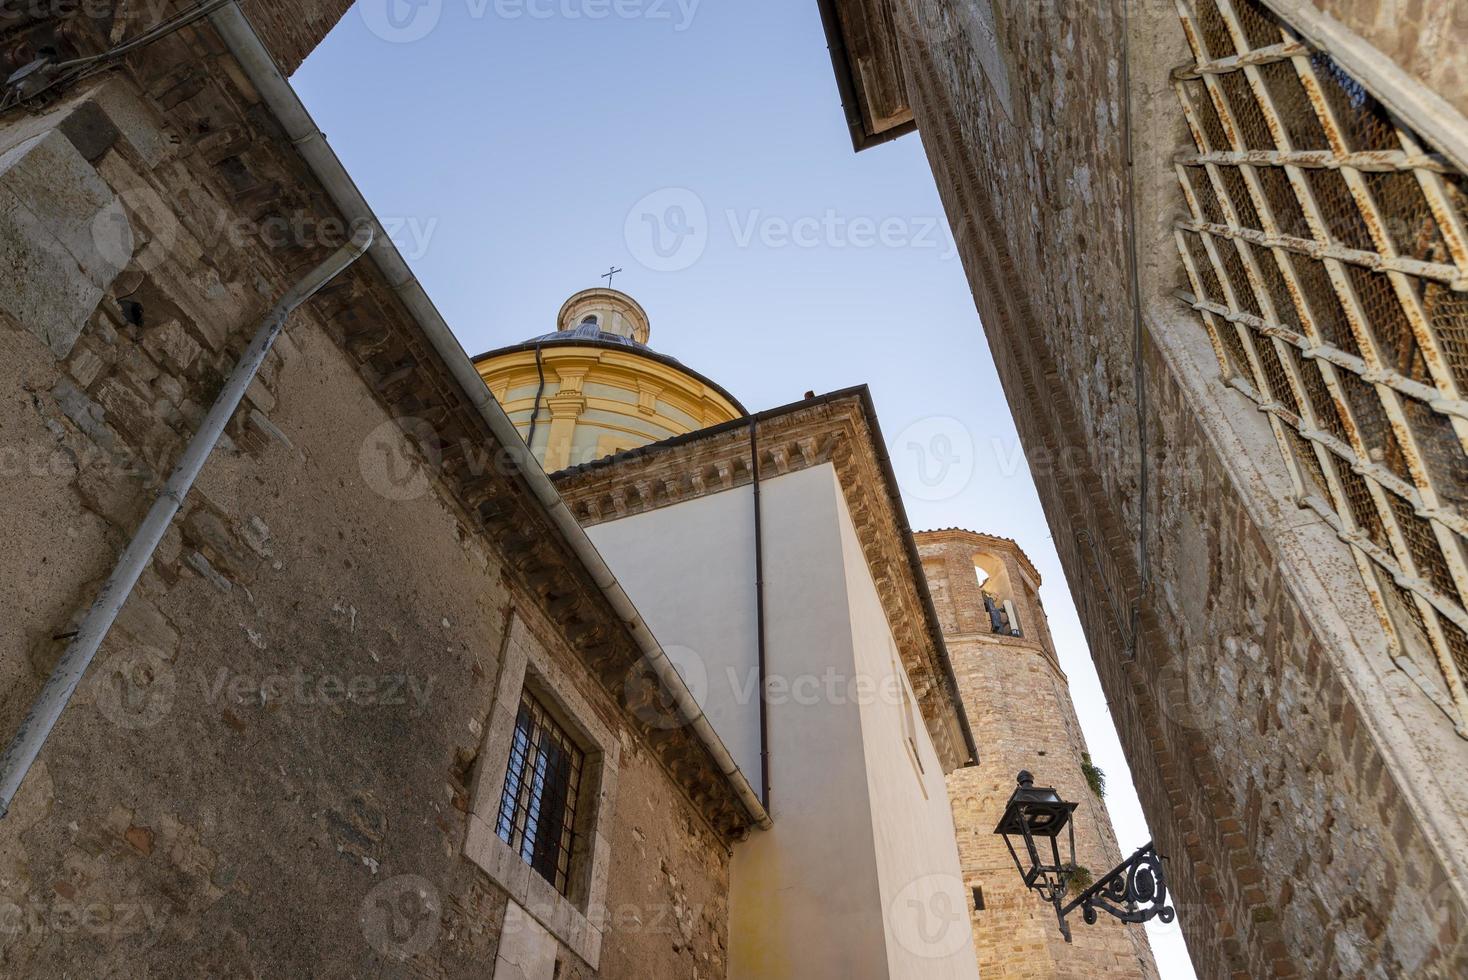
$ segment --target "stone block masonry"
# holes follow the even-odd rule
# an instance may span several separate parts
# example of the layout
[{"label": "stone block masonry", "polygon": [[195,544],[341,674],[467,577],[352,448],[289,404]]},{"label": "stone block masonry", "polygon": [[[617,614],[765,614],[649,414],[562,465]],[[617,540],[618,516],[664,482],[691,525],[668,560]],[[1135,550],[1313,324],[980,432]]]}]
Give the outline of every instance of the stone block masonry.
[{"label": "stone block masonry", "polygon": [[[1076,813],[1076,863],[1097,878],[1122,861],[1104,799],[1092,789],[1082,768],[1088,751],[1038,597],[1039,576],[1016,542],[959,530],[923,532],[916,537],[974,736],[981,749],[979,765],[952,771],[948,780],[981,974],[986,977],[1127,978],[1154,980],[1159,975],[1143,927],[1123,924],[1104,916],[1093,926],[1072,915],[1073,944],[1064,943],[1052,908],[1025,888],[1004,841],[993,832],[1016,785],[1016,773],[1029,769],[1039,785],[1054,786],[1063,798],[1082,804]],[[1017,636],[996,632],[990,605],[1009,603],[1004,622]],[[1079,882],[1071,887],[1071,898],[1084,889]]]},{"label": "stone block masonry", "polygon": [[6,250],[2,260],[10,273],[0,283],[0,308],[38,336],[59,357],[65,357],[108,288],[131,257],[133,241],[120,201],[74,144],[58,129],[30,138],[0,154],[0,239]]}]

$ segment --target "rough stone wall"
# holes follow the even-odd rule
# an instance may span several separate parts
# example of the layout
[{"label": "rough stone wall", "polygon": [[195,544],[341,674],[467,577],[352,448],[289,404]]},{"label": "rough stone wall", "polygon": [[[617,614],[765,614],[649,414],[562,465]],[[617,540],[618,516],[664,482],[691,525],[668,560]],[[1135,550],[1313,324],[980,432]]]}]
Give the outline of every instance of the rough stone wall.
[{"label": "rough stone wall", "polygon": [[[1003,839],[993,834],[1022,769],[1033,772],[1038,785],[1054,786],[1063,798],[1082,804],[1076,813],[1076,862],[1097,877],[1121,862],[1121,856],[1105,804],[1090,787],[1081,767],[1087,748],[1037,600],[1038,582],[1023,568],[1014,544],[960,532],[918,534],[919,548],[940,615],[968,717],[980,749],[980,765],[951,772],[948,781],[967,889],[981,888],[985,909],[969,908],[983,977],[1103,978],[1154,978],[1159,976],[1143,929],[1104,918],[1092,927],[1072,915],[1073,944],[1065,944],[1052,910],[1024,886]],[[1000,558],[1008,567],[1022,638],[993,634],[973,565],[978,551]]]},{"label": "rough stone wall", "polygon": [[[1468,770],[1464,744],[1391,665],[1379,627],[1348,556],[1330,534],[1289,502],[1290,483],[1265,422],[1222,387],[1201,325],[1170,296],[1181,280],[1169,227],[1180,206],[1170,157],[1187,138],[1166,73],[1188,55],[1172,0],[1124,4],[994,1],[998,42],[991,45],[959,2],[901,2],[902,40],[916,116],[974,293],[1145,809],[1169,866],[1185,934],[1201,976],[1458,976],[1466,971],[1461,788]],[[1129,288],[1126,45],[1132,72],[1142,324],[1139,348]],[[988,76],[1007,72],[1008,105]],[[1141,454],[1140,418],[1147,422],[1146,454]]]},{"label": "rough stone wall", "polygon": [[[0,828],[0,973],[12,976],[485,976],[493,963],[507,900],[462,854],[466,802],[510,606],[535,619],[540,602],[513,587],[498,540],[486,543],[407,462],[414,454],[327,323],[371,289],[357,269],[293,319]],[[215,50],[187,50],[182,36],[151,50],[156,59],[35,117],[16,112],[0,120],[0,151],[56,126],[74,150],[68,166],[90,169],[116,200],[98,221],[76,224],[77,202],[48,196],[5,156],[0,182],[73,252],[125,247],[124,266],[63,356],[37,332],[32,308],[0,311],[0,475],[6,491],[6,556],[0,574],[0,729],[8,739],[236,357],[277,295],[345,238],[345,228],[321,224],[320,200],[268,121],[239,101]],[[600,685],[588,678],[580,691],[623,740],[620,804],[611,818],[610,927],[599,975],[674,978],[723,974],[729,852],[642,744]],[[573,674],[586,670],[542,618],[543,641]],[[12,258],[35,244],[10,225],[0,246]],[[562,978],[592,975],[562,951]],[[48,282],[62,304],[71,280]],[[119,237],[117,205],[133,233]]]}]

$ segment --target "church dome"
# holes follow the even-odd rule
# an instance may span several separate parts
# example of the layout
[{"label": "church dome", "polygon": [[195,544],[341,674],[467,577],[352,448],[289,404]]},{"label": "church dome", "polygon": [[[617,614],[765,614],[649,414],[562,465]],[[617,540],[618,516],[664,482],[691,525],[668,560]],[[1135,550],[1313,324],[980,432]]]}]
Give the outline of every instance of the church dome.
[{"label": "church dome", "polygon": [[608,287],[585,290],[569,298],[558,313],[557,330],[474,358],[475,367],[547,471],[553,472],[746,416],[743,406],[721,386],[648,345],[651,321],[642,306],[629,295]]}]

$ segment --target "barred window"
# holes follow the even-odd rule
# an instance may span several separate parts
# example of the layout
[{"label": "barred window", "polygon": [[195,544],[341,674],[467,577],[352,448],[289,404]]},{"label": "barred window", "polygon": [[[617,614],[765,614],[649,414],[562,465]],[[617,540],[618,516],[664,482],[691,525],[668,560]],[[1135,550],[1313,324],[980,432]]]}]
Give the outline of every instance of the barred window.
[{"label": "barred window", "polygon": [[1397,657],[1422,658],[1430,693],[1468,736],[1468,351],[1468,178],[1424,137],[1393,114],[1326,52],[1317,50],[1257,0],[1188,0],[1178,5],[1195,60],[1173,74],[1195,145],[1176,155],[1176,171],[1191,215],[1176,225],[1177,244],[1191,289],[1183,298],[1199,313],[1213,343],[1224,380],[1266,412],[1302,504],[1315,510],[1351,548]]},{"label": "barred window", "polygon": [[575,835],[576,813],[585,753],[527,690],[522,696],[517,715],[505,783],[498,813],[496,833],[563,896],[567,892]]}]

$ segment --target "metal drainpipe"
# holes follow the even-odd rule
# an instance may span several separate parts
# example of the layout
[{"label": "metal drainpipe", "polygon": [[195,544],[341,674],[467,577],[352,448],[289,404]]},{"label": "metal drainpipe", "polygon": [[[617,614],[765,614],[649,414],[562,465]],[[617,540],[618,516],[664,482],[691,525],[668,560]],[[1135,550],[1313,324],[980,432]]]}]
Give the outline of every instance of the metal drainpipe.
[{"label": "metal drainpipe", "polygon": [[535,350],[537,370],[539,377],[539,386],[535,399],[528,435],[525,441],[527,447],[533,453],[534,441],[540,408],[546,385],[543,361],[543,344],[537,342]]},{"label": "metal drainpipe", "polygon": [[757,657],[760,706],[761,767],[761,803],[769,811],[771,790],[767,676],[767,642],[764,569],[761,469],[759,458],[758,420],[751,416],[749,420],[752,467],[751,471],[752,479],[754,514],[755,573],[757,628]]},{"label": "metal drainpipe", "polygon": [[374,230],[368,226],[288,291],[267,315],[137,531],[102,588],[0,761],[0,820],[7,816],[12,802],[112,626],[171,523],[292,312],[363,255],[374,241]]}]

